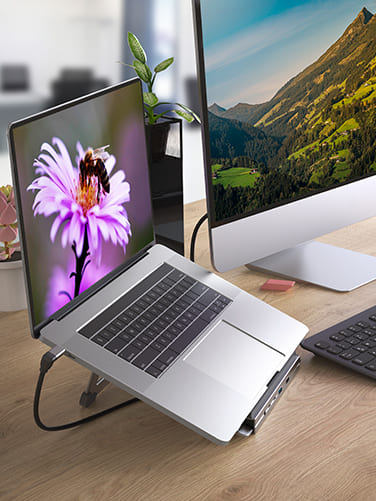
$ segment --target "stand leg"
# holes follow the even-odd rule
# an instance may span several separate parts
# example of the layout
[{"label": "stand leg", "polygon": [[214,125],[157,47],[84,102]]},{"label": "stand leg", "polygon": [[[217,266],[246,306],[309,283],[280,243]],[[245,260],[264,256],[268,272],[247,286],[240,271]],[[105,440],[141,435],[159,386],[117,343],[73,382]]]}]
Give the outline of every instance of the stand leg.
[{"label": "stand leg", "polygon": [[102,377],[97,376],[95,373],[92,373],[89,379],[88,385],[86,389],[82,394],[80,398],[80,405],[84,407],[88,407],[95,401],[97,394],[101,392],[109,383],[109,382]]}]

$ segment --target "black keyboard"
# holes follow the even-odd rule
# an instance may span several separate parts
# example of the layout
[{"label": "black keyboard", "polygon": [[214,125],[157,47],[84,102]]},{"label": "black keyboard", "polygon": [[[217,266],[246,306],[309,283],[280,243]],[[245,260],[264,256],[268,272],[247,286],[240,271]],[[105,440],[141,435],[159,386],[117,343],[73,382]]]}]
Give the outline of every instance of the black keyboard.
[{"label": "black keyboard", "polygon": [[83,336],[156,378],[160,376],[174,361],[206,328],[224,309],[232,301],[226,297],[168,264],[165,263],[78,331]]},{"label": "black keyboard", "polygon": [[318,355],[339,363],[344,366],[375,379],[376,379],[376,305],[323,331],[304,340],[301,344],[302,347]]}]

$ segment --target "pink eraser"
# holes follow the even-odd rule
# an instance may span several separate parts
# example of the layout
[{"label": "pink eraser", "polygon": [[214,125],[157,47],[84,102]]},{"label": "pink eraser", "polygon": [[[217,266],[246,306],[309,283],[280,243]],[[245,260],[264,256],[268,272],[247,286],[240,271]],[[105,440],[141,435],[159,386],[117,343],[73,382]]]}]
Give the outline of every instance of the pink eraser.
[{"label": "pink eraser", "polygon": [[295,285],[295,281],[284,280],[270,279],[264,283],[261,287],[261,289],[266,290],[282,291],[286,291]]}]

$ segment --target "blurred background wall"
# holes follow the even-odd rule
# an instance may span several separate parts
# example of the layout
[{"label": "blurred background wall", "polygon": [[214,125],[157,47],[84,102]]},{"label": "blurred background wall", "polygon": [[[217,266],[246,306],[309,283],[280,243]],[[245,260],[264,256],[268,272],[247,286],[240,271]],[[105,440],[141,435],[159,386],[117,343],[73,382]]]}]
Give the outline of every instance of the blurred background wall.
[{"label": "blurred background wall", "polygon": [[[175,62],[166,72],[158,75],[155,89],[162,100],[183,102],[199,113],[196,76],[191,0],[66,0],[62,2],[52,2],[48,0],[18,0],[14,2],[0,2],[0,185],[11,182],[6,136],[8,123],[65,101],[134,76],[133,69],[122,66],[118,61],[132,63],[133,59],[127,44],[127,32],[131,31],[138,36],[148,55],[148,63],[151,68],[167,57],[174,56]],[[184,123],[183,132],[184,199],[186,203],[203,198],[205,194],[200,126]]]}]

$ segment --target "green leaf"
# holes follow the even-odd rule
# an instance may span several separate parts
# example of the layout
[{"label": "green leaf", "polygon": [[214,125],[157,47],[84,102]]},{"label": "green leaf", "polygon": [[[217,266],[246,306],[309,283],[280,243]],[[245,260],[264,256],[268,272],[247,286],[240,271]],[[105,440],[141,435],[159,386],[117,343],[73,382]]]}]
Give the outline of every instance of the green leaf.
[{"label": "green leaf", "polygon": [[138,39],[133,33],[129,32],[128,33],[128,44],[131,51],[135,58],[142,63],[145,64],[147,59],[146,54],[141,44]]},{"label": "green leaf", "polygon": [[152,75],[150,68],[145,64],[144,64],[137,60],[136,59],[133,63],[133,67],[135,71],[141,80],[142,80],[146,83],[149,83],[151,79]]},{"label": "green leaf", "polygon": [[190,123],[191,122],[194,120],[193,116],[188,113],[185,112],[180,110],[171,110],[173,111],[178,115],[185,119],[186,121]]},{"label": "green leaf", "polygon": [[185,105],[184,105],[180,103],[174,103],[179,106],[184,110],[190,114],[196,119],[198,123],[201,123],[200,117],[192,110]]},{"label": "green leaf", "polygon": [[175,58],[171,57],[167,59],[158,64],[154,69],[154,72],[157,73],[165,70],[173,63],[174,59]]},{"label": "green leaf", "polygon": [[155,107],[158,103],[158,99],[154,92],[145,92],[143,93],[144,103],[147,104],[148,106]]}]

